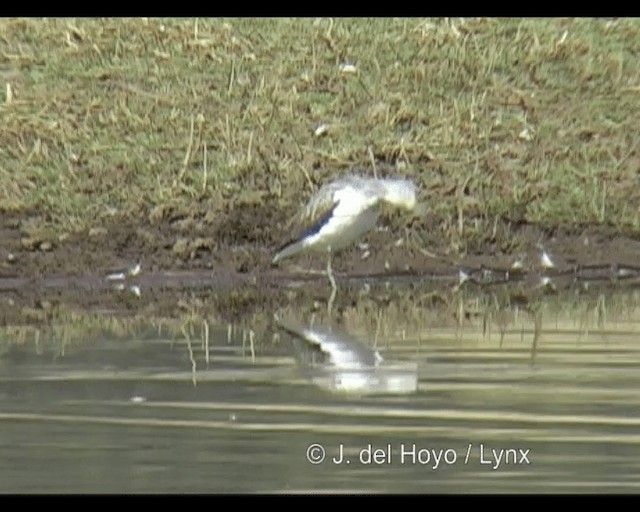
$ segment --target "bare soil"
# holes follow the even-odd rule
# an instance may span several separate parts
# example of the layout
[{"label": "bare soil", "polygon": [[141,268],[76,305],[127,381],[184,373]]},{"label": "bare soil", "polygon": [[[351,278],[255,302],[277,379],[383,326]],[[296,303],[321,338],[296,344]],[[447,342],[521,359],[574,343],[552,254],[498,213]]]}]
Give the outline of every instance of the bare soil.
[{"label": "bare soil", "polygon": [[[0,325],[46,322],[52,311],[62,305],[86,311],[177,316],[198,305],[213,308],[220,318],[235,321],[255,311],[273,309],[298,302],[309,310],[325,304],[329,293],[326,277],[321,274],[326,262],[322,255],[303,255],[276,267],[271,265],[271,257],[284,237],[282,214],[265,204],[233,205],[212,215],[205,204],[194,206],[190,212],[155,211],[132,218],[121,218],[106,227],[62,236],[53,241],[29,237],[26,228],[37,214],[5,215],[0,222],[0,296],[4,306]],[[426,296],[423,289],[446,292],[458,285],[460,268],[475,276],[484,269],[495,269],[500,276],[509,271],[518,254],[538,254],[540,245],[551,254],[556,264],[555,268],[546,272],[557,276],[574,275],[578,268],[592,268],[590,279],[609,280],[612,268],[629,267],[636,276],[640,242],[602,227],[584,227],[545,229],[529,225],[502,225],[516,241],[517,252],[507,255],[491,244],[464,255],[451,254],[447,240],[434,240],[428,251],[412,243],[411,228],[400,244],[392,222],[382,220],[381,229],[367,235],[368,255],[356,244],[335,256],[333,267],[341,285],[337,308],[358,300],[362,282],[392,281],[412,285],[397,287],[396,293],[405,297],[415,294],[416,305]],[[126,281],[124,290],[119,292],[104,277],[113,268],[130,266],[137,261],[142,262],[142,274]],[[378,298],[382,301],[393,300],[387,288],[382,287]],[[141,288],[140,298],[128,290],[133,284]],[[535,260],[524,272],[537,273]]]}]

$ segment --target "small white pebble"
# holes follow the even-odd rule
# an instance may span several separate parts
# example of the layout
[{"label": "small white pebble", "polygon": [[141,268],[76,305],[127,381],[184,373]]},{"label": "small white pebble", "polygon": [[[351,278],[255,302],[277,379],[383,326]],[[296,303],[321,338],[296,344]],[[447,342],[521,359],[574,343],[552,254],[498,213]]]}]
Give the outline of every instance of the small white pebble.
[{"label": "small white pebble", "polygon": [[513,263],[512,262],[511,269],[522,269],[524,266],[524,262],[522,257],[518,257]]},{"label": "small white pebble", "polygon": [[545,268],[553,268],[556,266],[547,252],[543,250],[541,256],[540,261],[541,265]]},{"label": "small white pebble", "polygon": [[357,72],[357,67],[353,64],[348,63],[344,63],[340,65],[340,71],[344,74],[353,74]]},{"label": "small white pebble", "polygon": [[116,272],[109,274],[106,276],[106,280],[111,281],[120,281],[124,280],[126,276],[125,276],[124,272]]},{"label": "small white pebble", "polygon": [[137,276],[141,271],[141,265],[138,261],[134,266],[129,269],[129,275],[133,276]]},{"label": "small white pebble", "polygon": [[539,285],[541,287],[546,287],[554,284],[551,278],[547,276],[543,276],[540,278]]},{"label": "small white pebble", "polygon": [[529,129],[525,128],[519,133],[518,137],[523,140],[528,141],[534,140],[533,139],[533,135]]},{"label": "small white pebble", "polygon": [[319,137],[326,134],[328,130],[328,125],[323,123],[319,125],[318,125],[316,129],[314,131],[314,136]]}]

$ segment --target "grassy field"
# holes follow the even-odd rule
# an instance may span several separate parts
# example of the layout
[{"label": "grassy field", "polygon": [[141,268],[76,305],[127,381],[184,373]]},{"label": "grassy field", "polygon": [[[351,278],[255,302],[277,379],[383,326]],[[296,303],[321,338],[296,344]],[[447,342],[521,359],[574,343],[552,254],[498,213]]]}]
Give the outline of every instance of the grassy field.
[{"label": "grassy field", "polygon": [[270,204],[284,219],[319,184],[349,169],[414,177],[427,207],[413,225],[420,244],[443,240],[454,249],[480,246],[510,224],[535,223],[545,226],[598,225],[637,235],[640,230],[640,164],[638,120],[640,116],[640,19],[621,19],[5,19],[0,22],[0,210],[5,216],[35,213],[30,229],[57,235],[103,226],[122,218],[152,217],[167,208],[186,212],[195,205],[217,211],[247,204]]}]

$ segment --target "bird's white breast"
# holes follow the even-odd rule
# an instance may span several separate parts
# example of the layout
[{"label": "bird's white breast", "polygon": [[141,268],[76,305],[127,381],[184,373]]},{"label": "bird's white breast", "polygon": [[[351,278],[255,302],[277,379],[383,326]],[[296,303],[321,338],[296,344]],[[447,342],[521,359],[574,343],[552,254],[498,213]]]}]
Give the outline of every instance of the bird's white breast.
[{"label": "bird's white breast", "polygon": [[338,204],[335,214],[345,216],[354,216],[376,204],[378,202],[379,198],[375,196],[365,194],[353,186],[349,186],[338,190],[333,195],[334,199]]},{"label": "bird's white breast", "polygon": [[353,187],[346,187],[334,192],[334,200],[338,203],[334,210],[328,222],[309,240],[309,244],[322,249],[329,247],[333,250],[344,247],[372,228],[378,219],[377,199],[361,193]]}]

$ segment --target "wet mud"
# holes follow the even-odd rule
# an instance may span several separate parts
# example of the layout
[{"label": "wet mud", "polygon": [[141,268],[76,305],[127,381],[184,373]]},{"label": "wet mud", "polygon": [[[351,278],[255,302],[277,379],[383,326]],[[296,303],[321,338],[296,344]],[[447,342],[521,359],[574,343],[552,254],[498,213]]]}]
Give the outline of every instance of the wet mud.
[{"label": "wet mud", "polygon": [[[297,304],[308,310],[323,308],[330,291],[326,276],[322,274],[326,261],[322,255],[302,255],[273,267],[270,259],[287,234],[282,227],[282,216],[258,202],[217,211],[209,204],[196,205],[190,212],[179,212],[163,206],[141,216],[120,218],[93,230],[54,237],[34,235],[28,228],[37,214],[5,214],[0,222],[0,298],[2,305],[0,321],[3,325],[45,322],[50,312],[61,305],[91,312],[177,316],[194,307],[211,308],[222,318],[232,322],[255,311],[273,310]],[[461,286],[484,290],[510,286],[509,298],[526,303],[539,295],[573,287],[585,291],[593,284],[600,287],[636,286],[640,279],[640,241],[601,227],[543,229],[529,224],[510,228],[509,236],[516,240],[512,253],[503,253],[491,244],[464,255],[452,254],[447,240],[434,241],[430,247],[421,247],[409,229],[402,238],[393,222],[381,222],[381,227],[362,240],[365,245],[356,244],[336,255],[333,265],[340,288],[336,304],[338,311],[357,302],[364,294],[375,302],[387,303],[397,296],[417,307],[445,298]],[[141,262],[141,274],[113,282],[105,278],[116,268],[130,269],[137,262]],[[553,266],[546,267],[541,257],[544,251],[553,261]]]}]

